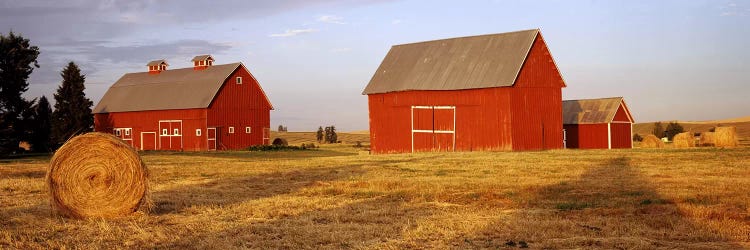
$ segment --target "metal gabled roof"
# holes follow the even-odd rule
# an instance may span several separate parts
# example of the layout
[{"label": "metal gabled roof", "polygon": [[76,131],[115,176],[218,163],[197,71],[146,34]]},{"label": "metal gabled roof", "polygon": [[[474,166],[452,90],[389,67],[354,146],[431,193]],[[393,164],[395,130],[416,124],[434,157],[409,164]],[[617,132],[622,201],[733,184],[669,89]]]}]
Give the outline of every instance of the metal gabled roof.
[{"label": "metal gabled roof", "polygon": [[93,113],[125,112],[132,111],[161,110],[207,108],[211,103],[225,81],[237,68],[243,65],[240,63],[230,63],[232,64],[214,65],[201,70],[196,70],[192,68],[186,68],[162,71],[157,74],[151,74],[147,72],[131,73],[125,74],[111,86],[93,110]]},{"label": "metal gabled roof", "polygon": [[392,47],[364,90],[362,94],[372,94],[411,90],[454,90],[512,86],[518,75],[539,32],[537,29],[512,32],[477,36],[455,38],[398,45]]},{"label": "metal gabled roof", "polygon": [[566,100],[562,102],[563,124],[589,124],[608,123],[612,122],[619,108],[623,102],[623,97],[613,97],[609,98],[592,99],[570,100]]}]

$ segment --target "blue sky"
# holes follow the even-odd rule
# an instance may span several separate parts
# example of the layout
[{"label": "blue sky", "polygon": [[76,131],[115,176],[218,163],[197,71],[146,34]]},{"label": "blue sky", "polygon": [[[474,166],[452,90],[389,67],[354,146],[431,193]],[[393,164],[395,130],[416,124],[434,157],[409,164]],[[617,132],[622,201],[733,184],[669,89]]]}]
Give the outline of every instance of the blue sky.
[{"label": "blue sky", "polygon": [[750,115],[750,52],[745,47],[750,41],[750,1],[391,1],[294,0],[290,1],[186,1],[160,0],[104,1],[4,1],[0,2],[0,34],[12,30],[25,36],[41,49],[40,66],[31,77],[27,97],[51,96],[61,81],[59,71],[71,60],[79,64],[87,78],[87,96],[97,103],[109,86],[125,73],[145,70],[149,60],[166,58],[173,68],[189,67],[192,56],[211,53],[218,64],[242,61],[258,79],[276,108],[272,113],[272,128],[282,124],[294,131],[314,130],[319,125],[335,124],[341,131],[368,129],[367,97],[360,94],[392,44],[540,28],[568,86],[563,91],[563,99],[624,96],[636,120],[640,122],[660,120],[712,120]]}]

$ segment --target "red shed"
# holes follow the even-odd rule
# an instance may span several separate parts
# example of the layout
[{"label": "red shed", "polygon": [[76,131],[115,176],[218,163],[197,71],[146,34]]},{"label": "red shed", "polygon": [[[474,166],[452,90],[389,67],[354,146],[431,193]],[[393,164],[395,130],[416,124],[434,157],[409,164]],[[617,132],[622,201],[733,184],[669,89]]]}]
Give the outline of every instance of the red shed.
[{"label": "red shed", "polygon": [[368,95],[371,143],[371,150],[375,153],[429,151],[516,150],[558,149],[563,147],[561,103],[561,89],[566,86],[539,29],[514,32],[439,40],[393,46],[362,93]]},{"label": "red shed", "polygon": [[213,65],[214,60],[209,54],[193,58],[194,67],[190,68],[167,70],[168,64],[163,60],[153,61],[148,64],[149,72],[127,73],[111,86],[94,109],[96,131],[112,133],[138,149],[145,150],[174,150],[197,151],[233,149],[239,149],[258,144],[268,144],[270,132],[270,112],[273,108],[269,100],[258,82],[242,63]]},{"label": "red shed", "polygon": [[627,148],[632,148],[632,124],[634,121],[629,110],[622,97],[614,97],[612,98],[573,100],[567,100],[563,102],[563,117],[567,148],[598,149]]}]

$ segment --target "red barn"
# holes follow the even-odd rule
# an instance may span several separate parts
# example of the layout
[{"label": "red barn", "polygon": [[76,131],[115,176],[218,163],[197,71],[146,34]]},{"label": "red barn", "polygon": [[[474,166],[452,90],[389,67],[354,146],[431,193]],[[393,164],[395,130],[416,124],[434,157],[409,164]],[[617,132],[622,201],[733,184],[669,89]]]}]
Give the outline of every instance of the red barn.
[{"label": "red barn", "polygon": [[173,150],[198,151],[232,149],[241,149],[249,146],[268,143],[270,132],[270,111],[273,107],[258,82],[242,63],[214,65],[212,56],[204,55],[193,58],[194,67],[190,68],[167,70],[168,64],[163,60],[153,61],[148,64],[149,72],[127,73],[111,86],[94,109],[96,131],[112,133],[139,150]]},{"label": "red barn", "polygon": [[561,89],[566,86],[539,30],[527,30],[514,32],[439,40],[393,46],[362,93],[368,95],[371,143],[371,150],[375,153],[433,151],[514,150],[558,149],[563,147],[561,103]]},{"label": "red barn", "polygon": [[622,97],[614,97],[612,98],[573,100],[567,100],[563,102],[563,117],[567,148],[598,149],[627,148],[632,148],[632,124],[634,121],[629,110]]}]

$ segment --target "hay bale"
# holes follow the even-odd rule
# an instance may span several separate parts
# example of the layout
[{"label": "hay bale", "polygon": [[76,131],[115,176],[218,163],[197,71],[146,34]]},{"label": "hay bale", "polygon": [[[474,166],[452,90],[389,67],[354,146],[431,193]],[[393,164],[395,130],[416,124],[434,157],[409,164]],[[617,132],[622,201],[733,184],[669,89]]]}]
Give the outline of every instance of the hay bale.
[{"label": "hay bale", "polygon": [[652,134],[647,134],[643,139],[640,144],[641,149],[642,148],[663,148],[664,144],[661,139]]},{"label": "hay bale", "polygon": [[279,146],[288,146],[288,143],[286,139],[282,138],[275,138],[272,143],[272,145]]},{"label": "hay bale", "polygon": [[74,218],[110,218],[128,215],[142,208],[146,208],[150,202],[148,198],[148,171],[137,152],[130,146],[112,135],[101,133],[87,133],[68,140],[62,147],[57,150],[52,158],[47,172],[46,179],[50,193],[52,207],[63,215]]},{"label": "hay bale", "polygon": [[678,134],[674,136],[673,141],[673,146],[676,148],[688,148],[695,147],[695,137],[694,137],[692,132],[684,132]]},{"label": "hay bale", "polygon": [[729,126],[727,127],[716,127],[714,134],[715,136],[715,146],[720,147],[734,147],[738,146],[738,138],[736,128],[737,127]]},{"label": "hay bale", "polygon": [[701,134],[700,132],[700,137],[699,144],[700,146],[709,147],[715,146],[715,133],[713,132],[702,132]]}]

